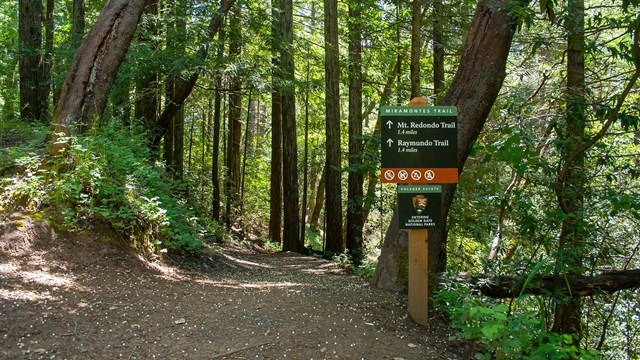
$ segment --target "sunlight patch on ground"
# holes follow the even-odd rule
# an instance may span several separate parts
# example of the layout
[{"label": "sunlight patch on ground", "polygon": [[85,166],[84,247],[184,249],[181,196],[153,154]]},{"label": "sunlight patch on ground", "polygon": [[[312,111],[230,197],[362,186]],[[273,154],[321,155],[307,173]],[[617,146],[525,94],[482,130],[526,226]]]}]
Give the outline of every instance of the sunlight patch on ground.
[{"label": "sunlight patch on ground", "polygon": [[52,297],[48,291],[42,292],[36,292],[28,290],[22,289],[18,289],[15,288],[11,289],[0,289],[0,298],[3,301],[7,300],[10,301],[38,301],[47,299],[51,299]]},{"label": "sunlight patch on ground", "polygon": [[233,261],[234,263],[251,266],[254,267],[265,268],[269,269],[274,267],[272,266],[258,263],[245,260],[242,260],[234,257],[227,254],[222,254],[222,256],[229,260]]},{"label": "sunlight patch on ground", "polygon": [[70,287],[74,287],[74,282],[70,279],[43,271],[22,271],[19,275],[24,281],[29,282],[33,282],[42,285],[49,286]]},{"label": "sunlight patch on ground", "polygon": [[247,283],[240,282],[216,281],[205,279],[200,279],[195,282],[204,285],[209,285],[223,288],[240,290],[245,289],[269,290],[276,289],[284,289],[300,287],[303,285],[299,283],[285,282],[245,282]]}]

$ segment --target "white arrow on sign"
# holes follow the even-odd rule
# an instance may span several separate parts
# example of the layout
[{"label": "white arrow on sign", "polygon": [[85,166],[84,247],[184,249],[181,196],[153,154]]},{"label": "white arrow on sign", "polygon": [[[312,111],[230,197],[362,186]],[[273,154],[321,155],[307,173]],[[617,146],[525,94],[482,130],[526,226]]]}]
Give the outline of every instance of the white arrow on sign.
[{"label": "white arrow on sign", "polygon": [[389,129],[391,129],[391,128],[393,124],[394,123],[390,120],[385,124],[387,124]]},{"label": "white arrow on sign", "polygon": [[394,141],[392,139],[388,139],[387,142],[389,147],[391,147]]}]

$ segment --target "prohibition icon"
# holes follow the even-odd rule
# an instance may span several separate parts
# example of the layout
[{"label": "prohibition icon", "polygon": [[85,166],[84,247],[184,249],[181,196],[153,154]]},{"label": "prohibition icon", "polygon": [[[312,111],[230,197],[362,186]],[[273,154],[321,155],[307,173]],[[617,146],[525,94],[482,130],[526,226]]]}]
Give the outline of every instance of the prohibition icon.
[{"label": "prohibition icon", "polygon": [[418,180],[423,176],[419,170],[413,170],[411,174],[412,179],[417,181]]},{"label": "prohibition icon", "polygon": [[385,179],[389,180],[389,181],[394,179],[395,175],[395,174],[393,170],[386,170],[384,174]]},{"label": "prohibition icon", "polygon": [[398,178],[402,181],[406,180],[407,179],[409,175],[407,171],[405,170],[400,170],[398,174]]},{"label": "prohibition icon", "polygon": [[426,179],[430,181],[434,179],[435,178],[435,174],[434,171],[430,170],[426,170],[424,175]]}]

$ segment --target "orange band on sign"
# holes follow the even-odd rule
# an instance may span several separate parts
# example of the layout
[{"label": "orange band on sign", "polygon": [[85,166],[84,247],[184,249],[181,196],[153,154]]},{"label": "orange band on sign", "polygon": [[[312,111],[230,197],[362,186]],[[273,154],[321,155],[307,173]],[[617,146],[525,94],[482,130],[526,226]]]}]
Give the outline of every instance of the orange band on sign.
[{"label": "orange band on sign", "polygon": [[453,184],[458,182],[458,168],[381,168],[381,179],[382,183],[420,184]]}]

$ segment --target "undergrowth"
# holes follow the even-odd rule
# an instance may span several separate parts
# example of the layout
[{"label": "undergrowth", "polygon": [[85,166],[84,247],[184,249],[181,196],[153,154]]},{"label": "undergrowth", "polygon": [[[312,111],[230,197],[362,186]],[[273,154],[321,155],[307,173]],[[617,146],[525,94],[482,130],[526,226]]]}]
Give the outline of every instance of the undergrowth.
[{"label": "undergrowth", "polygon": [[482,349],[475,353],[475,359],[481,360],[488,359],[598,359],[597,351],[591,349],[584,350],[572,334],[559,334],[547,331],[543,313],[539,310],[544,308],[539,297],[524,296],[505,303],[503,301],[472,294],[468,286],[457,284],[440,290],[432,299],[435,308],[449,317],[452,326],[457,332],[451,339],[464,339],[473,341]]},{"label": "undergrowth", "polygon": [[223,235],[223,228],[214,223],[201,221],[189,203],[184,186],[171,180],[160,163],[153,163],[145,134],[137,129],[130,129],[118,124],[110,124],[94,135],[71,139],[69,148],[60,155],[51,156],[46,145],[40,149],[32,145],[12,150],[12,157],[4,157],[13,167],[12,174],[2,179],[2,196],[0,202],[3,207],[21,206],[31,211],[47,211],[54,214],[60,225],[69,230],[80,230],[90,226],[92,220],[105,221],[136,248],[153,256],[172,250],[200,251],[204,240],[213,240]]}]

